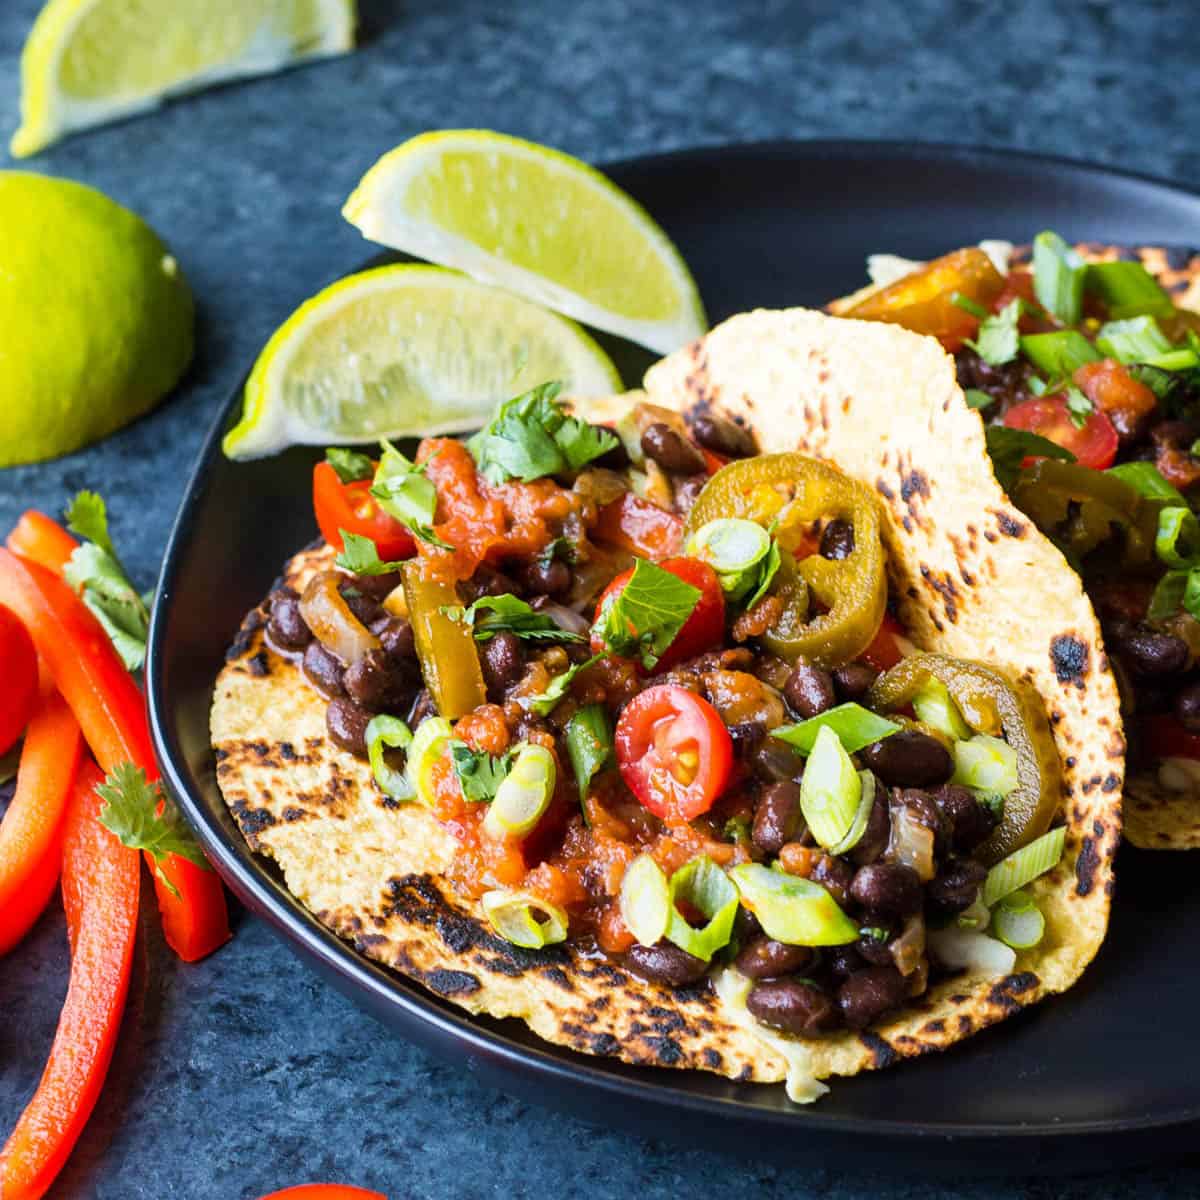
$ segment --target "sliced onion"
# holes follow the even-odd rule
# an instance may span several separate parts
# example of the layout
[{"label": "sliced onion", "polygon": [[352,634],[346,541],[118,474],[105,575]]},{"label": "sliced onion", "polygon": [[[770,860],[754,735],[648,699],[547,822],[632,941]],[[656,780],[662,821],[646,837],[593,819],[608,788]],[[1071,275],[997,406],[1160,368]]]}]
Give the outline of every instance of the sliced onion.
[{"label": "sliced onion", "polygon": [[890,950],[894,964],[904,977],[911,976],[918,968],[925,957],[926,941],[926,928],[923,915],[918,913],[907,918],[900,936],[891,943]]},{"label": "sliced onion", "polygon": [[977,932],[950,926],[940,930],[930,931],[927,936],[928,947],[940,963],[948,968],[986,971],[996,975],[1007,975],[1013,971],[1016,961],[1016,952],[999,940]]},{"label": "sliced onion", "polygon": [[891,833],[886,855],[889,859],[906,864],[915,870],[924,884],[935,876],[934,853],[934,832],[918,820],[913,812],[906,805],[895,805],[891,812]]},{"label": "sliced onion", "polygon": [[541,614],[548,617],[564,631],[585,637],[589,633],[590,625],[586,617],[572,609],[560,604],[552,602],[535,605],[536,611]]},{"label": "sliced onion", "polygon": [[300,612],[313,635],[329,650],[348,666],[360,660],[371,650],[379,646],[379,641],[353,614],[338,590],[340,576],[333,572],[324,572],[317,575],[309,582],[299,602]]}]

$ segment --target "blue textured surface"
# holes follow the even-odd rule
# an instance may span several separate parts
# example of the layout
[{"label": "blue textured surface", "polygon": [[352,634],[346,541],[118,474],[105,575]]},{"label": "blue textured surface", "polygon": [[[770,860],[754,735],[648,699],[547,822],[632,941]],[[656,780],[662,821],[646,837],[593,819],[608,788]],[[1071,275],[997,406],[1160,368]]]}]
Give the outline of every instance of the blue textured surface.
[{"label": "blue textured surface", "polygon": [[[1193,5],[912,0],[857,6],[829,2],[564,4],[533,0],[510,6],[452,0],[428,5],[362,0],[367,41],[353,57],[210,93],[56,147],[27,166],[96,185],[144,215],[170,244],[193,284],[200,308],[198,359],[183,388],[157,413],[93,449],[58,462],[0,473],[0,530],[30,503],[53,513],[80,486],[104,490],[124,557],[142,584],[151,582],[187,473],[211,414],[274,327],[300,300],[365,256],[363,242],[339,217],[340,202],[377,154],[424,128],[487,125],[548,142],[595,161],[693,144],[783,136],[899,137],[965,141],[1065,153],[1199,183],[1200,39]],[[237,1200],[305,1179],[333,1178],[381,1188],[392,1197],[636,1196],[648,1200],[719,1190],[722,1200],[780,1196],[1182,1196],[1200,1193],[1200,1169],[1189,1166],[1042,1183],[902,1180],[854,1174],[852,1164],[805,1172],[756,1167],[752,1156],[691,1153],[602,1131],[522,1104],[477,1084],[466,1069],[437,1062],[392,1036],[309,975],[257,920],[241,919],[233,942],[205,964],[182,968],[164,951],[152,912],[144,915],[141,963],[120,1052],[98,1110],[54,1195],[122,1200],[137,1197]],[[54,909],[0,969],[0,1132],[10,1127],[41,1071],[67,977],[67,951],[61,912]],[[16,126],[17,56],[39,0],[6,0],[0,8],[0,132]]]}]

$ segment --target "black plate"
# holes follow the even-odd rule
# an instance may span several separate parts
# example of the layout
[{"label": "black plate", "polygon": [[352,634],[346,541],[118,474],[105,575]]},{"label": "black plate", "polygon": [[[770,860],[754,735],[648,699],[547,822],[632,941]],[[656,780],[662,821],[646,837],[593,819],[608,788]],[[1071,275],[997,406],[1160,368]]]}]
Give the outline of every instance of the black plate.
[{"label": "black plate", "polygon": [[[699,1072],[635,1069],[551,1047],[516,1023],[474,1018],[360,956],[328,932],[288,894],[267,864],[251,855],[223,805],[214,778],[207,719],[213,680],[240,619],[266,592],[284,559],[314,535],[309,494],[310,449],[238,466],[224,460],[218,442],[240,401],[240,388],[212,430],[171,536],[153,617],[148,673],[152,728],[166,777],[230,888],[330,980],[406,1036],[462,1062],[500,1087],[626,1128],[771,1156],[927,1170],[950,1167],[1010,1172],[1097,1168],[1184,1151],[1200,1125],[1200,1079],[1195,1054],[1200,963],[1193,947],[1200,911],[1196,856],[1121,852],[1115,920],[1104,950],[1076,988],[942,1055],[834,1084],[831,1094],[809,1109],[789,1106],[780,1087],[739,1086]],[[863,283],[865,254],[883,250],[924,258],[987,236],[1021,241],[1050,226],[1072,239],[1175,245],[1200,244],[1200,198],[1163,183],[1059,160],[950,147],[816,142],[694,151],[618,164],[608,172],[662,222],[693,269],[713,323],[752,306],[818,305]],[[618,346],[631,385],[649,356]]]}]

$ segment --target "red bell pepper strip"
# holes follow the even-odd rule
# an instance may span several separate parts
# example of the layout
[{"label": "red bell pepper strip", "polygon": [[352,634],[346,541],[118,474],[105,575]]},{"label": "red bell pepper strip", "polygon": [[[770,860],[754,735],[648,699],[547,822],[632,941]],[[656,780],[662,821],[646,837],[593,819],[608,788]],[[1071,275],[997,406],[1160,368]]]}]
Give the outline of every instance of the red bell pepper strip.
[{"label": "red bell pepper strip", "polygon": [[44,1195],[68,1158],[96,1103],[115,1047],[128,988],[137,927],[140,869],[137,852],[127,849],[98,822],[101,803],[94,789],[103,779],[90,761],[79,770],[64,823],[62,872],[64,901],[73,938],[70,985],[42,1080],[0,1154],[0,1194],[6,1200],[35,1200]]},{"label": "red bell pepper strip", "polygon": [[312,1183],[287,1188],[262,1197],[261,1200],[389,1200],[383,1193],[348,1185],[321,1183]]},{"label": "red bell pepper strip", "polygon": [[62,819],[79,762],[83,742],[79,726],[66,703],[47,679],[42,689],[39,705],[28,727],[19,760],[16,791],[0,825],[0,955],[8,952],[23,938],[46,906],[57,882],[61,857]]},{"label": "red bell pepper strip", "polygon": [[5,542],[9,550],[39,564],[60,575],[79,542],[51,518],[36,510],[27,510],[19,519]]},{"label": "red bell pepper strip", "polygon": [[33,641],[17,615],[6,607],[0,605],[0,722],[0,754],[6,753],[20,737],[32,714],[38,698],[38,661]]},{"label": "red bell pepper strip", "polygon": [[[12,608],[25,624],[65,700],[69,704],[97,761],[106,773],[127,761],[144,769],[150,782],[158,778],[142,695],[97,620],[65,582],[42,567],[0,548],[0,602]],[[165,940],[184,961],[197,961],[213,951],[230,937],[224,892],[217,875],[174,854],[152,865]],[[158,875],[161,870],[178,895]]]}]

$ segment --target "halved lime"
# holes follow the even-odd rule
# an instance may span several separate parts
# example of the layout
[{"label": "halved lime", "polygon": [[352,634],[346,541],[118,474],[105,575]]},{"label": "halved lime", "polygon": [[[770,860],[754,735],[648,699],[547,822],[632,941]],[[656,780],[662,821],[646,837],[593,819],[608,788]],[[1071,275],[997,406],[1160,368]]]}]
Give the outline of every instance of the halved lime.
[{"label": "halved lime", "polygon": [[663,354],[703,334],[707,323],[694,280],[674,244],[641,206],[594,168],[556,150],[490,131],[459,130],[422,134],[384,155],[365,175],[343,209],[344,216],[371,240],[467,273],[478,280],[502,286],[599,329],[615,333]]},{"label": "halved lime", "polygon": [[22,123],[10,145],[14,157],[30,156],[69,132],[107,122],[158,105],[165,97],[242,76],[268,73],[303,60],[341,53],[352,48],[356,18],[355,0],[243,0],[215,5],[209,0],[172,0],[168,3],[131,3],[127,0],[49,0],[38,16],[22,53]]},{"label": "halved lime", "polygon": [[506,291],[480,284],[458,273],[435,267],[404,264],[373,269],[345,278],[306,302],[277,330],[261,354],[246,385],[244,415],[223,441],[226,454],[233,458],[261,457],[296,443],[319,445],[375,441],[382,437],[423,436],[462,431],[478,426],[501,400],[548,380],[562,380],[568,396],[606,396],[622,387],[616,368],[596,343],[575,324]]}]

